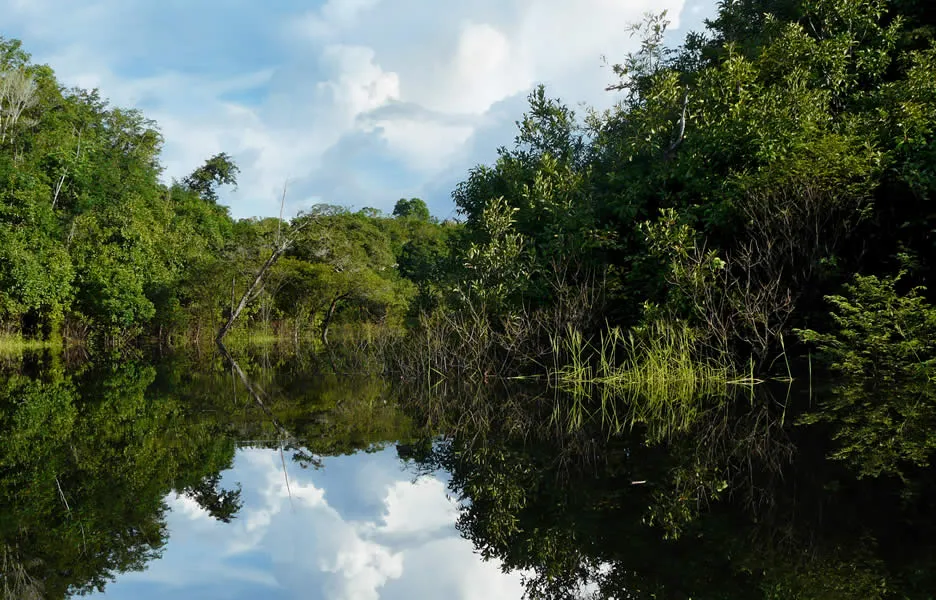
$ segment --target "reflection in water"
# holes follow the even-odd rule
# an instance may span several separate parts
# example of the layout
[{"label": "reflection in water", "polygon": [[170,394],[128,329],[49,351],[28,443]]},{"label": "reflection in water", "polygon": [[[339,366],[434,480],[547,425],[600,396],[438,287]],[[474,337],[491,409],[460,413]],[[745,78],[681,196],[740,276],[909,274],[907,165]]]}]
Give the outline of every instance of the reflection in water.
[{"label": "reflection in water", "polygon": [[236,504],[236,493],[209,492],[206,478],[229,466],[234,453],[234,440],[218,434],[225,426],[215,416],[191,412],[178,397],[154,390],[146,393],[156,374],[153,367],[127,364],[66,376],[60,371],[47,372],[40,379],[13,374],[0,385],[0,493],[3,509],[0,519],[0,538],[6,565],[20,576],[3,579],[7,597],[58,597],[100,588],[117,573],[141,569],[160,553],[166,542],[163,498],[170,489],[195,496],[225,498]]},{"label": "reflection in water", "polygon": [[913,478],[915,469],[929,466],[931,457],[936,447],[936,381],[909,381],[901,385],[891,385],[884,389],[874,389],[862,381],[846,382],[836,386],[831,394],[821,402],[818,410],[804,415],[803,424],[825,423],[832,427],[835,448],[832,457],[845,462],[862,476],[876,477],[881,475],[902,476],[907,473]]},{"label": "reflection in water", "polygon": [[[548,416],[577,410],[577,398],[525,395],[516,389],[504,403],[446,402],[451,414],[437,413],[435,419],[450,424],[471,422],[471,429],[456,429],[440,447],[412,451],[412,459],[426,468],[441,467],[452,473],[451,490],[464,501],[457,527],[487,556],[500,558],[509,569],[528,569],[527,592],[530,597],[569,598],[586,588],[602,598],[930,598],[934,588],[934,480],[932,472],[916,470],[914,480],[863,479],[841,462],[828,460],[828,437],[841,438],[841,428],[795,427],[788,406],[808,406],[808,390],[759,388],[730,397],[697,399],[683,414],[677,404],[658,414],[668,414],[673,422],[648,422],[640,398],[622,398],[617,421],[597,410],[576,427]],[[525,405],[526,423],[518,423],[517,404]]]},{"label": "reflection in water", "polygon": [[518,598],[522,592],[519,576],[501,574],[496,563],[485,563],[473,554],[470,542],[461,538],[455,529],[456,507],[445,495],[445,483],[431,475],[414,481],[411,475],[401,470],[393,449],[353,456],[325,458],[322,471],[305,470],[289,465],[289,483],[287,487],[278,451],[263,449],[238,450],[232,469],[224,473],[223,480],[242,484],[244,507],[229,526],[212,519],[200,505],[183,496],[169,495],[166,521],[170,539],[161,559],[151,562],[145,571],[124,576],[108,586],[105,598],[137,599],[173,597],[253,599],[333,598],[338,599],[466,597]]},{"label": "reflection in water", "polygon": [[177,355],[153,365],[133,361],[66,370],[53,362],[0,374],[0,593],[5,598],[62,598],[91,591],[115,598],[180,597],[272,597],[384,598],[423,597],[547,598],[930,598],[936,584],[930,565],[936,564],[936,488],[931,467],[934,397],[927,386],[876,393],[839,384],[827,392],[761,386],[687,398],[624,396],[593,402],[532,386],[491,382],[483,388],[410,389],[379,377],[337,375],[312,355],[239,355],[235,365],[216,355],[199,358]]}]

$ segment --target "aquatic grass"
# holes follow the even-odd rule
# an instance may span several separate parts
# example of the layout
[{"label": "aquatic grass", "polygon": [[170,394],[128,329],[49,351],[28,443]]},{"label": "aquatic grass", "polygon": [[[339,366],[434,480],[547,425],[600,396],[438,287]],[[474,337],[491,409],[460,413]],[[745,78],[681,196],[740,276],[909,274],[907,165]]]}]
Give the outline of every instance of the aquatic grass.
[{"label": "aquatic grass", "polygon": [[61,340],[52,339],[44,340],[25,338],[16,334],[0,334],[0,356],[5,356],[10,357],[19,356],[27,352],[32,352],[51,349],[61,345]]},{"label": "aquatic grass", "polygon": [[703,392],[720,393],[731,383],[748,383],[754,381],[753,377],[737,377],[729,365],[697,357],[695,350],[695,337],[689,325],[658,322],[626,333],[618,327],[611,327],[602,334],[597,345],[585,341],[579,331],[569,330],[563,340],[553,340],[553,347],[558,348],[567,359],[564,365],[554,370],[552,379],[566,390],[596,386],[622,392],[636,392],[658,400],[667,397],[689,397]]},{"label": "aquatic grass", "polygon": [[270,345],[281,344],[294,341],[293,335],[285,335],[279,334],[271,328],[261,327],[244,327],[242,328],[232,329],[227,335],[225,339],[225,345],[229,347],[236,347],[260,345]]},{"label": "aquatic grass", "polygon": [[658,321],[626,332],[618,327],[608,327],[595,343],[585,340],[580,331],[569,328],[561,339],[557,335],[551,340],[555,356],[550,381],[557,389],[569,395],[564,407],[557,403],[553,413],[553,421],[563,421],[570,430],[578,429],[591,416],[600,416],[602,425],[613,433],[640,423],[654,423],[660,436],[688,428],[698,415],[702,397],[726,397],[730,386],[751,386],[760,382],[751,371],[741,376],[726,362],[699,356],[695,332],[686,323]]}]

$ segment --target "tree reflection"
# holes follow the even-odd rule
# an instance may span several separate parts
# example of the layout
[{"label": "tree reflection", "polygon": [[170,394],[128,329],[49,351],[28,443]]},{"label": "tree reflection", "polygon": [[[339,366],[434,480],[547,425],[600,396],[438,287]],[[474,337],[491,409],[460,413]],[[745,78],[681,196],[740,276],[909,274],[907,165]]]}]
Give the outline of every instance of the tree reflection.
[{"label": "tree reflection", "polygon": [[[67,374],[56,364],[0,375],[0,595],[12,598],[61,598],[102,588],[120,572],[143,569],[167,546],[166,497],[175,492],[193,500],[218,521],[231,522],[241,509],[241,487],[221,485],[239,445],[289,450],[295,465],[320,467],[323,457],[378,450],[396,441],[398,455],[419,474],[448,470],[450,490],[460,503],[457,527],[483,557],[498,559],[506,570],[527,572],[526,589],[530,598],[927,598],[936,585],[931,565],[936,563],[936,478],[929,467],[934,399],[926,386],[874,391],[853,385],[838,386],[808,403],[805,390],[772,387],[738,388],[733,396],[708,395],[685,399],[609,398],[585,411],[582,399],[546,391],[537,382],[490,382],[481,388],[442,382],[429,389],[399,388],[381,377],[336,375],[330,362],[307,356],[241,352],[233,364],[222,355],[176,356],[154,368],[135,361],[84,367]],[[792,414],[792,406],[812,406],[805,415]]]},{"label": "tree reflection", "polygon": [[913,471],[928,467],[936,445],[936,381],[905,381],[882,389],[863,380],[849,380],[834,387],[831,394],[821,402],[817,409],[806,414],[801,421],[805,424],[824,424],[831,427],[831,436],[835,446],[830,456],[847,464],[862,476],[872,477],[885,476],[913,477]]},{"label": "tree reflection", "polygon": [[[700,398],[682,415],[677,404],[664,411],[674,422],[653,422],[637,397],[622,402],[615,421],[595,412],[575,429],[555,420],[557,402],[564,411],[576,401],[511,390],[509,399],[423,400],[413,405],[429,407],[435,419],[455,428],[427,451],[425,443],[401,448],[401,457],[423,473],[440,467],[451,472],[450,488],[461,504],[458,527],[484,557],[500,559],[505,570],[530,572],[525,585],[529,598],[926,598],[936,584],[927,566],[934,555],[932,506],[935,490],[932,475],[916,477],[911,488],[892,482],[861,479],[843,464],[827,460],[827,433],[820,428],[793,428],[785,408],[799,391],[761,387],[730,398]],[[525,407],[527,423],[519,424],[519,406]]]},{"label": "tree reflection", "polygon": [[231,440],[217,434],[224,428],[214,419],[192,414],[175,396],[146,397],[145,393],[155,374],[154,368],[131,363],[91,369],[72,377],[53,370],[40,379],[17,375],[9,376],[0,388],[0,492],[4,509],[0,518],[0,543],[8,569],[4,568],[4,585],[52,599],[102,589],[117,573],[141,569],[160,553],[167,540],[164,497],[172,490],[199,490],[211,485],[210,477],[231,465],[235,446]]},{"label": "tree reflection", "polygon": [[133,361],[88,365],[67,374],[54,364],[24,372],[0,373],[0,545],[0,598],[62,598],[104,589],[119,573],[142,570],[162,553],[168,541],[166,497],[174,493],[189,497],[217,521],[230,523],[242,508],[240,485],[222,486],[222,472],[231,468],[237,447],[246,446],[287,449],[300,466],[321,465],[321,457],[375,449],[411,436],[412,424],[393,401],[388,383],[372,377],[338,377],[315,370],[315,365],[303,364],[299,370],[247,354],[238,364],[244,378],[231,378],[230,365],[220,356],[176,356],[156,367]]}]

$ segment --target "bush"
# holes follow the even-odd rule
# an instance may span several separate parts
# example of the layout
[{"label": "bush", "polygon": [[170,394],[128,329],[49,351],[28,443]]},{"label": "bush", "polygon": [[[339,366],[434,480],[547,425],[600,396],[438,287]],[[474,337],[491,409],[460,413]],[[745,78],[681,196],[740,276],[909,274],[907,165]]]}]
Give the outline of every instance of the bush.
[{"label": "bush", "polygon": [[923,295],[925,288],[916,286],[904,294],[898,293],[897,286],[905,271],[896,276],[881,279],[875,276],[855,276],[852,284],[845,285],[845,296],[826,296],[835,309],[831,314],[834,325],[829,333],[821,333],[811,330],[797,330],[798,335],[805,341],[816,343],[823,357],[830,362],[832,368],[850,377],[874,380],[880,383],[918,379],[936,381],[936,307],[927,303]]}]

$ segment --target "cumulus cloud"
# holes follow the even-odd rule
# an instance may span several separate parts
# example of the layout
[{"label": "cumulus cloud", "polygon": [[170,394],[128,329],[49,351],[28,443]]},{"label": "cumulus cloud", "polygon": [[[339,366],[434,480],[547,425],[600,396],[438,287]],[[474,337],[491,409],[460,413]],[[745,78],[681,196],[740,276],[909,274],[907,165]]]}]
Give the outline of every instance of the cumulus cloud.
[{"label": "cumulus cloud", "polygon": [[[87,3],[54,3],[49,0],[0,0],[8,36],[21,38],[38,60],[51,64],[66,84],[98,88],[118,105],[140,107],[160,124],[166,139],[164,154],[166,177],[182,177],[211,155],[224,150],[238,159],[242,171],[238,190],[222,193],[236,217],[276,214],[283,182],[290,180],[290,208],[294,211],[317,201],[389,209],[400,195],[425,195],[436,214],[449,214],[448,189],[465,165],[492,160],[497,145],[510,142],[528,90],[541,81],[566,102],[608,106],[615,98],[603,90],[611,74],[601,66],[600,56],[621,57],[640,43],[625,32],[627,24],[641,19],[645,12],[667,9],[676,27],[685,19],[696,27],[713,6],[706,0],[645,0],[476,0],[458,3],[440,3],[427,0],[328,0],[313,8],[298,0],[262,5],[243,0],[181,4],[144,0],[132,3],[104,0]],[[496,108],[510,105],[520,109],[507,115]]]},{"label": "cumulus cloud", "polygon": [[383,533],[400,534],[408,534],[450,527],[457,517],[457,506],[447,498],[444,484],[438,479],[425,477],[413,482],[399,480],[388,487],[384,501],[386,508],[379,531]]}]

